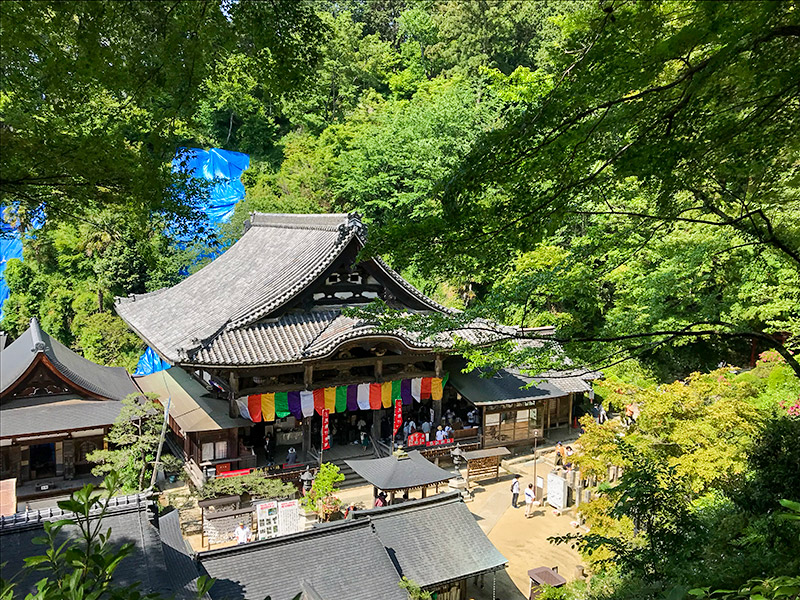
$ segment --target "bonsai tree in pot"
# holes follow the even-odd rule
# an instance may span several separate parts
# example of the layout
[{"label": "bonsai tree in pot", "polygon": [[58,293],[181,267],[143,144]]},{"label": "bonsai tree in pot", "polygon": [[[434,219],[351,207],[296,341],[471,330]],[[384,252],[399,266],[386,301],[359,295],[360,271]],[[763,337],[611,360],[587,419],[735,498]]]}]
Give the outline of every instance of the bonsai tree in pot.
[{"label": "bonsai tree in pot", "polygon": [[335,485],[345,479],[337,466],[331,463],[324,463],[319,469],[310,490],[301,498],[301,505],[308,511],[316,511],[319,521],[329,521],[334,514],[338,512],[342,503],[336,494],[339,490]]}]

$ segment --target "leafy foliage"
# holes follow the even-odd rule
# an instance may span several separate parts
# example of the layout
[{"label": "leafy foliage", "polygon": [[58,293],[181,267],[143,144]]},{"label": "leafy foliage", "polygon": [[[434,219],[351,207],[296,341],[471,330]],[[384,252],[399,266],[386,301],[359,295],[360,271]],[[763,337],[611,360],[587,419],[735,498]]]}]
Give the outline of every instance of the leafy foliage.
[{"label": "leafy foliage", "polygon": [[[158,594],[142,594],[139,583],[123,586],[113,580],[115,572],[122,562],[133,553],[133,543],[127,542],[118,547],[111,542],[111,529],[103,530],[103,520],[108,510],[107,503],[120,489],[120,482],[115,473],[110,473],[104,481],[102,492],[98,494],[93,485],[89,484],[71,495],[70,499],[59,501],[58,506],[73,516],[53,522],[43,521],[44,536],[34,538],[34,543],[45,547],[45,554],[27,557],[22,575],[28,572],[40,572],[46,575],[36,583],[36,591],[26,596],[26,600],[73,600],[77,598],[128,600],[150,599],[157,600],[162,597]],[[15,597],[14,582],[0,579],[0,599],[11,600]],[[197,598],[203,597],[215,582],[206,576],[197,579]],[[77,529],[78,536],[71,535],[64,541],[64,534],[70,529]]]},{"label": "leafy foliage", "polygon": [[339,467],[332,463],[323,463],[320,467],[316,475],[311,488],[301,499],[301,505],[308,510],[312,510],[317,511],[324,520],[327,520],[332,513],[336,512],[341,504],[341,501],[336,497],[336,493],[339,491],[335,484],[345,480],[344,475],[340,472]]},{"label": "leafy foliage", "polygon": [[[150,481],[163,423],[163,407],[151,399],[141,400],[135,393],[122,400],[123,408],[111,428],[106,438],[110,449],[95,450],[87,456],[87,460],[98,464],[91,470],[94,475],[116,474],[119,478],[119,487],[125,493],[142,491]],[[170,460],[165,455],[162,459]]]},{"label": "leafy foliage", "polygon": [[218,478],[207,481],[200,490],[202,498],[211,498],[229,495],[242,495],[247,494],[253,499],[291,498],[296,492],[295,486],[284,482],[279,479],[266,477],[264,472],[255,469],[248,474],[235,477]]}]

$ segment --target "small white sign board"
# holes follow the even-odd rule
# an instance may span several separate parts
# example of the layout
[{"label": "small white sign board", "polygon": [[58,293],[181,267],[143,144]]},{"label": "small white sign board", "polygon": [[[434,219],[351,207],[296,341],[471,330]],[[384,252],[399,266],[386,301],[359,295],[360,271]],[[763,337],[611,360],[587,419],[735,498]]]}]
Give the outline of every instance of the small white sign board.
[{"label": "small white sign board", "polygon": [[558,510],[562,510],[566,507],[567,493],[567,481],[555,473],[551,473],[548,475],[547,486],[547,500],[549,505]]},{"label": "small white sign board", "polygon": [[256,508],[257,516],[257,525],[258,539],[261,540],[271,538],[278,535],[278,505],[277,501],[267,501],[258,504]]},{"label": "small white sign board", "polygon": [[278,514],[277,531],[278,535],[284,535],[299,532],[301,529],[301,523],[299,511],[299,500],[290,500],[288,501],[282,501],[278,503]]}]

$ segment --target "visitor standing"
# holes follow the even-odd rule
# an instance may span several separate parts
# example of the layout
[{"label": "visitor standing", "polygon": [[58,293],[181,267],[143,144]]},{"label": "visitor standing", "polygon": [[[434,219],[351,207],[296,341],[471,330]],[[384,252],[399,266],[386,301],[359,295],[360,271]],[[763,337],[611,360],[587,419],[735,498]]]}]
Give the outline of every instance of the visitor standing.
[{"label": "visitor standing", "polygon": [[297,463],[297,455],[296,451],[294,447],[290,447],[288,451],[287,456],[286,463],[291,465]]},{"label": "visitor standing", "polygon": [[520,474],[515,474],[511,487],[512,497],[512,505],[516,510],[520,491],[520,482],[519,484]]},{"label": "visitor standing", "polygon": [[244,544],[248,543],[251,539],[252,535],[250,528],[245,526],[244,522],[240,522],[234,532],[238,545]]},{"label": "visitor standing", "polygon": [[525,518],[529,518],[531,516],[533,505],[535,498],[535,492],[533,487],[533,483],[529,483],[525,491],[525,499],[526,507]]}]

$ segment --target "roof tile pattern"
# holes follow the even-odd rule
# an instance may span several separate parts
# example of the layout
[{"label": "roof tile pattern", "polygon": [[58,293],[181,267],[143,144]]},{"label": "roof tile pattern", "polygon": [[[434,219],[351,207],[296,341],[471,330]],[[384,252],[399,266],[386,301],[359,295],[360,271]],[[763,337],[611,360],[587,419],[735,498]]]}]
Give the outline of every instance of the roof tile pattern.
[{"label": "roof tile pattern", "polygon": [[289,600],[312,587],[316,596],[328,600],[405,600],[408,596],[398,585],[399,578],[389,556],[368,521],[347,521],[322,528],[226,549],[215,550],[199,553],[198,558],[208,574],[217,579],[210,592],[213,598],[238,599],[260,599],[269,596],[274,600]]},{"label": "roof tile pattern", "polygon": [[[156,350],[173,364],[267,364],[294,360],[321,331],[320,327],[331,315],[310,313],[297,317],[285,313],[276,323],[257,324],[259,320],[272,316],[325,272],[352,242],[362,247],[366,229],[356,214],[292,215],[253,213],[240,240],[211,263],[173,287],[146,294],[116,299],[116,309],[119,315]],[[446,310],[414,288],[382,262],[377,261],[389,278],[432,310]]]},{"label": "roof tile pattern", "polygon": [[[141,591],[171,595],[172,587],[164,565],[164,557],[158,530],[151,522],[151,512],[156,509],[145,493],[111,499],[109,509],[103,521],[103,530],[111,529],[111,543],[116,546],[129,542],[133,542],[134,550],[131,555],[122,560],[114,575],[114,581],[125,586],[141,582]],[[58,509],[21,513],[1,519],[0,526],[0,545],[2,549],[2,577],[9,578],[20,570],[26,557],[43,554],[46,547],[33,544],[33,538],[43,536],[43,521],[51,521],[73,516]],[[16,591],[23,596],[35,588],[35,582],[42,578],[42,574],[34,572],[22,578]],[[62,542],[68,537],[77,538],[78,532],[76,526],[66,526],[58,537]]]},{"label": "roof tile pattern", "polygon": [[504,567],[507,561],[482,531],[457,491],[388,507],[354,512],[355,518],[371,521],[382,543],[394,558],[401,574],[424,587],[432,587]]},{"label": "roof tile pattern", "polygon": [[40,353],[44,354],[61,374],[80,387],[98,396],[112,400],[122,400],[127,396],[138,391],[126,369],[119,367],[105,367],[89,361],[68,348],[42,330],[36,318],[32,318],[28,329],[18,338],[0,353],[0,361],[2,365],[0,372],[0,393],[4,392],[20,378]]}]

